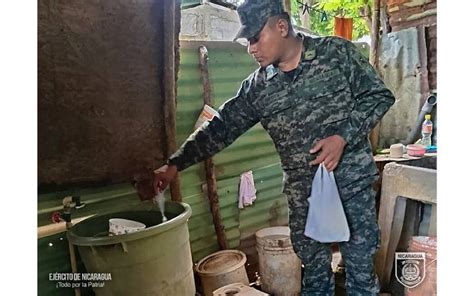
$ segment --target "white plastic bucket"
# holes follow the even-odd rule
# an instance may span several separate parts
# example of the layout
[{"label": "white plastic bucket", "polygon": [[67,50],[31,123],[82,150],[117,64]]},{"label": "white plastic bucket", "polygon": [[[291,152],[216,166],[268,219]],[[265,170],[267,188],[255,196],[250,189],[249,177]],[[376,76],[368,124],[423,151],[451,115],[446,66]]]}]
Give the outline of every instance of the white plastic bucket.
[{"label": "white plastic bucket", "polygon": [[301,288],[301,261],[294,252],[290,238],[290,229],[287,227],[271,227],[262,229],[256,232],[256,239],[257,243],[256,248],[258,253],[259,267],[259,271],[261,276],[262,290],[275,296],[292,296],[299,295]]}]

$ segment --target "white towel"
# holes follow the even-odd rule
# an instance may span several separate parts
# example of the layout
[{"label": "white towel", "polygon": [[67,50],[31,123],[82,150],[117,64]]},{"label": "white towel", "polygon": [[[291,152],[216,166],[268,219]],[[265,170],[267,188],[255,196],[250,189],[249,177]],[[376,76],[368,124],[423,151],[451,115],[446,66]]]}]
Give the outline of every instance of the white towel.
[{"label": "white towel", "polygon": [[256,197],[256,189],[254,183],[253,175],[252,171],[248,171],[241,174],[239,196],[239,208],[241,209],[245,207],[246,206],[250,206],[255,201]]}]

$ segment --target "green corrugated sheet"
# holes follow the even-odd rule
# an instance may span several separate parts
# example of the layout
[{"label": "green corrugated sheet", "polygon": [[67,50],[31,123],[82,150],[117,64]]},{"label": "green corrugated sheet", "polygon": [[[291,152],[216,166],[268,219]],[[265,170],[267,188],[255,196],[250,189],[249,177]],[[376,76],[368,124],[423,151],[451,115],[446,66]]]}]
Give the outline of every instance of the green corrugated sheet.
[{"label": "green corrugated sheet", "polygon": [[196,6],[201,4],[201,0],[181,0],[181,8],[184,9]]},{"label": "green corrugated sheet", "polygon": [[[57,281],[53,281],[49,280],[49,273],[71,273],[71,267],[69,254],[68,243],[65,232],[63,232],[58,234],[49,236],[38,240],[38,272],[37,276],[38,282],[38,296],[74,296],[74,289],[63,287],[56,287]],[[91,288],[81,288],[81,296],[92,296],[94,294]],[[78,256],[78,272],[86,272],[86,271]]]},{"label": "green corrugated sheet", "polygon": [[[279,159],[269,136],[258,123],[230,146],[213,157],[215,166],[221,214],[230,248],[241,248],[242,233],[253,233],[258,229],[270,226],[287,224],[287,207],[286,198],[281,194],[282,174]],[[181,41],[181,62],[178,77],[177,132],[177,143],[181,144],[193,130],[203,104],[202,89],[199,67],[199,47],[202,43],[207,47],[209,54],[209,68],[213,102],[215,109],[236,93],[242,81],[258,67],[243,46],[228,42],[205,42]],[[192,206],[193,214],[190,220],[191,244],[194,260],[196,261],[213,252],[218,250],[217,240],[212,222],[207,195],[203,191],[203,185],[206,183],[203,164],[197,164],[181,172],[181,185],[183,189],[183,200]],[[257,190],[257,201],[251,206],[239,211],[237,204],[240,174],[252,169]]]},{"label": "green corrugated sheet", "polygon": [[99,213],[119,211],[138,205],[140,202],[135,190],[131,184],[118,184],[97,188],[86,188],[82,189],[42,194],[38,198],[38,226],[43,226],[51,223],[51,214],[56,211],[62,211],[62,199],[67,196],[72,195],[77,195],[81,197],[81,201],[86,205],[84,207],[77,209],[73,209],[72,218],[83,217]]}]

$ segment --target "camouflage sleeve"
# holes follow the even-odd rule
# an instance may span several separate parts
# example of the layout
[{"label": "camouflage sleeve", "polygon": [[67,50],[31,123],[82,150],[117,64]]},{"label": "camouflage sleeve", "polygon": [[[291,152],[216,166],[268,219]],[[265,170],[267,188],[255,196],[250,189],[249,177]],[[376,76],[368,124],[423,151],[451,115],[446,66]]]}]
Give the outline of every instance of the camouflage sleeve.
[{"label": "camouflage sleeve", "polygon": [[368,61],[351,42],[346,41],[341,54],[345,58],[346,70],[345,74],[350,84],[353,97],[356,101],[355,108],[350,112],[349,123],[338,134],[344,138],[347,143],[351,143],[359,137],[366,137],[372,129],[394,103],[395,99],[391,91],[387,89],[384,83],[378,76],[374,68],[370,65]]},{"label": "camouflage sleeve", "polygon": [[194,164],[204,160],[212,156],[231,144],[241,135],[257,123],[260,119],[260,115],[256,111],[250,102],[251,96],[249,88],[249,80],[244,80],[236,96],[228,100],[218,110],[220,116],[216,116],[210,121],[206,122],[199,128],[194,131],[174,154],[169,159],[169,163],[177,166],[178,172]]}]

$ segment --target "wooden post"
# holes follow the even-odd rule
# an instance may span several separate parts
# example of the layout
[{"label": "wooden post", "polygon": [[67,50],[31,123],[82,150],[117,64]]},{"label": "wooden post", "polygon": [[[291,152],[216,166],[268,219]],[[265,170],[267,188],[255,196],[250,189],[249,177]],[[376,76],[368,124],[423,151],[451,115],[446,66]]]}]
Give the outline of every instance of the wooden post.
[{"label": "wooden post", "polygon": [[[165,40],[163,56],[164,58],[163,63],[164,69],[163,73],[164,83],[164,116],[166,143],[166,159],[177,149],[176,140],[176,89],[177,71],[179,63],[179,42],[178,35],[180,23],[180,1],[169,0],[165,0],[165,5],[170,7],[170,9],[165,11],[163,18],[164,26],[164,40]],[[182,201],[180,186],[179,173],[177,177],[170,185],[171,197],[173,201]]]},{"label": "wooden post", "polygon": [[[378,64],[379,39],[380,17],[380,4],[382,0],[374,0],[374,3],[372,17],[371,40],[370,54],[369,61],[372,65],[377,72]],[[380,124],[379,122],[371,132],[369,137],[370,139],[373,155],[378,147],[379,142]]]},{"label": "wooden post", "polygon": [[[217,191],[217,185],[212,157],[205,160],[205,165],[207,185],[208,197],[210,205],[210,209],[212,214],[214,226],[218,241],[219,246],[221,250],[228,249],[228,244],[224,227],[220,213],[220,209]],[[211,88],[208,67],[208,52],[205,46],[201,45],[199,48],[199,62],[204,94],[204,103],[212,107]]]},{"label": "wooden post", "polygon": [[290,16],[291,18],[291,0],[283,0],[283,5],[284,9]]},{"label": "wooden post", "polygon": [[378,49],[379,39],[380,17],[380,4],[381,0],[374,0],[374,3],[372,17],[371,39],[370,62],[375,69],[377,69],[378,60]]}]

